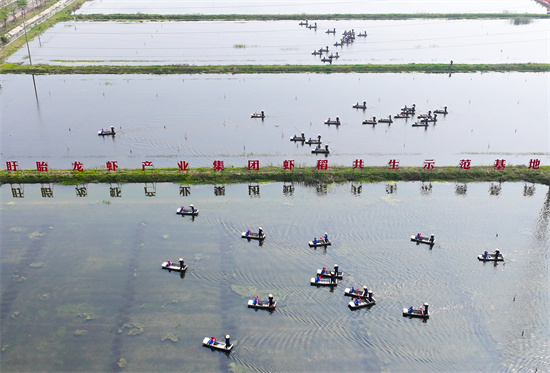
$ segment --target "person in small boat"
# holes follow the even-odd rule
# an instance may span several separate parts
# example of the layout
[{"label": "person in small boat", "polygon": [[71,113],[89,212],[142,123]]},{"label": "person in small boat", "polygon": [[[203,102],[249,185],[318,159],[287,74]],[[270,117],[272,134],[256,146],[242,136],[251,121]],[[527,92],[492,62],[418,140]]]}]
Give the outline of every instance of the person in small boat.
[{"label": "person in small boat", "polygon": [[270,307],[273,307],[274,303],[273,296],[272,294],[269,294],[268,299],[268,303]]},{"label": "person in small boat", "polygon": [[315,236],[312,242],[313,244],[317,244],[317,240]]},{"label": "person in small boat", "polygon": [[170,267],[172,264],[171,260],[168,260],[167,262],[167,266]]},{"label": "person in small boat", "polygon": [[500,254],[500,252],[497,248],[495,251],[495,259],[498,259]]},{"label": "person in small boat", "polygon": [[340,123],[340,121],[339,117],[336,117],[336,123]]},{"label": "person in small boat", "polygon": [[256,297],[253,301],[253,305],[258,305],[259,301],[259,297],[257,295]]},{"label": "person in small boat", "polygon": [[321,274],[325,274],[327,272],[326,267],[323,267],[322,271],[321,269]]},{"label": "person in small boat", "polygon": [[181,209],[180,211],[183,212],[185,208],[182,204]]},{"label": "person in small boat", "polygon": [[329,117],[327,121],[329,124],[331,122],[331,118]]},{"label": "person in small boat", "polygon": [[413,306],[411,306],[408,310],[409,315],[411,313],[413,313]]},{"label": "person in small boat", "polygon": [[335,275],[338,275],[339,266],[336,264],[334,266],[334,271]]},{"label": "person in small boat", "polygon": [[101,134],[105,133],[104,132],[104,129],[101,129]]},{"label": "person in small boat", "polygon": [[209,345],[214,345],[216,341],[216,339],[213,335],[208,342]]},{"label": "person in small boat", "polygon": [[303,131],[301,134],[301,139],[305,139],[305,134]]},{"label": "person in small boat", "polygon": [[250,236],[251,230],[248,230],[245,235],[248,236]]},{"label": "person in small boat", "polygon": [[421,238],[421,233],[418,233],[415,237],[416,240],[420,240]]},{"label": "person in small boat", "polygon": [[325,231],[324,238],[324,242],[327,243],[329,242],[328,237],[327,231],[326,233]]},{"label": "person in small boat", "polygon": [[488,255],[488,251],[485,251],[482,255],[482,257],[486,259]]},{"label": "person in small boat", "polygon": [[329,146],[327,145],[329,144],[325,145],[325,149],[328,153],[329,149]]},{"label": "person in small boat", "polygon": [[360,296],[356,298],[354,302],[355,305],[358,306],[360,301],[361,296],[360,298]]},{"label": "person in small boat", "polygon": [[228,348],[229,348],[230,344],[230,335],[227,334],[225,337],[225,347]]},{"label": "person in small boat", "polygon": [[435,239],[434,234],[431,234],[430,237],[429,241],[432,243],[433,243]]},{"label": "person in small boat", "polygon": [[111,133],[114,133],[115,131],[115,130],[114,126],[111,126]]},{"label": "person in small boat", "polygon": [[320,275],[317,275],[315,278],[315,283],[318,283],[320,280]]},{"label": "person in small boat", "polygon": [[263,232],[263,231],[262,227],[259,227],[259,229],[258,233],[259,237],[262,237],[264,233]]},{"label": "person in small boat", "polygon": [[184,266],[184,260],[183,258],[179,258],[180,270],[183,270]]},{"label": "person in small boat", "polygon": [[331,272],[330,277],[331,284],[335,284],[336,282],[336,280],[334,272]]},{"label": "person in small boat", "polygon": [[191,212],[194,213],[195,211],[194,205],[192,204],[190,204]]},{"label": "person in small boat", "polygon": [[320,144],[321,139],[321,135],[319,134],[318,133],[317,138]]}]

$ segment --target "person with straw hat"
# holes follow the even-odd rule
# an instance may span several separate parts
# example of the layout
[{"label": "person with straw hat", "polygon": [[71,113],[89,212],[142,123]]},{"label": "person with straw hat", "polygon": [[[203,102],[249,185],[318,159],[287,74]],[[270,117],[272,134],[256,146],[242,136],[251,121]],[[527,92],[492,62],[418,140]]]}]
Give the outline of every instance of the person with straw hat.
[{"label": "person with straw hat", "polygon": [[183,258],[179,258],[180,270],[183,270],[184,266],[184,260]]}]

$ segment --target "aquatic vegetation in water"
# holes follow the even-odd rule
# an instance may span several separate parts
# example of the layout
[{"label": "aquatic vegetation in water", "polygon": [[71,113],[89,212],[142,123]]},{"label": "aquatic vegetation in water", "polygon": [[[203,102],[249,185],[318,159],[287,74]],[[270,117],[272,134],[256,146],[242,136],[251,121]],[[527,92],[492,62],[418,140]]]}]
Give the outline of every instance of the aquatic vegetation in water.
[{"label": "aquatic vegetation in water", "polygon": [[45,233],[41,233],[37,231],[33,232],[29,234],[29,239],[34,240],[36,240],[40,238],[40,237],[45,235]]},{"label": "aquatic vegetation in water", "polygon": [[130,336],[143,334],[144,330],[144,329],[143,325],[136,323],[131,323],[127,324],[125,323],[122,328],[118,330],[119,334],[123,332],[125,328],[129,329],[127,333],[126,334]]},{"label": "aquatic vegetation in water", "polygon": [[89,313],[78,313],[77,316],[83,318],[84,321],[92,320],[97,319],[97,316],[94,315]]},{"label": "aquatic vegetation in water", "polygon": [[177,343],[179,341],[178,337],[171,333],[169,333],[165,335],[161,338],[161,341],[164,341],[169,340],[174,343]]},{"label": "aquatic vegetation in water", "polygon": [[234,373],[245,373],[252,372],[253,370],[241,364],[231,363],[229,365],[229,371],[233,372]]},{"label": "aquatic vegetation in water", "polygon": [[72,334],[75,336],[82,336],[87,335],[88,331],[86,330],[77,330]]},{"label": "aquatic vegetation in water", "polygon": [[44,268],[45,266],[45,264],[41,262],[35,262],[37,263],[33,263],[29,264],[29,267],[34,268]]},{"label": "aquatic vegetation in water", "polygon": [[96,313],[97,315],[96,308],[89,305],[90,304],[82,303],[78,304],[73,304],[61,305],[55,308],[58,313],[74,317],[82,317],[85,319],[89,319],[86,317],[92,317],[89,320],[97,318]]},{"label": "aquatic vegetation in water", "polygon": [[167,305],[173,304],[177,304],[179,302],[176,300],[172,300],[167,302],[166,302],[161,306],[161,310],[162,309],[164,310]]},{"label": "aquatic vegetation in water", "polygon": [[[27,230],[26,228],[22,227],[13,227],[8,230],[11,232],[23,232]],[[8,204],[9,206],[9,203]]]},{"label": "aquatic vegetation in water", "polygon": [[231,284],[231,289],[236,293],[242,296],[243,297],[252,297],[257,295],[258,291],[255,287],[248,286],[232,285]]},{"label": "aquatic vegetation in water", "polygon": [[10,348],[11,348],[11,345],[7,344],[6,343],[3,347],[2,345],[1,352],[5,352],[6,351]]},{"label": "aquatic vegetation in water", "polygon": [[50,294],[48,293],[44,293],[40,295],[39,294],[39,299],[42,300],[48,300],[50,298]]},{"label": "aquatic vegetation in water", "polygon": [[117,366],[121,368],[123,368],[127,366],[128,365],[126,360],[124,358],[120,358],[117,363]]},{"label": "aquatic vegetation in water", "polygon": [[12,278],[14,282],[23,282],[27,280],[27,278],[25,276],[13,275]]},{"label": "aquatic vegetation in water", "polygon": [[163,237],[162,238],[166,240],[167,239],[169,238],[169,235],[165,234],[161,236]]},{"label": "aquatic vegetation in water", "polygon": [[9,316],[13,319],[15,319],[19,316],[20,312],[19,311],[15,311]]}]

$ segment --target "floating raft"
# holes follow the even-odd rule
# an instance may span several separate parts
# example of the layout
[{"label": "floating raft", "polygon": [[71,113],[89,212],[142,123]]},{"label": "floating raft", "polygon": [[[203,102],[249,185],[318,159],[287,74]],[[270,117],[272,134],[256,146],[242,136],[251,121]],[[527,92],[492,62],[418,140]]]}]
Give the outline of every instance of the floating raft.
[{"label": "floating raft", "polygon": [[369,307],[375,305],[376,303],[375,297],[370,300],[366,298],[364,299],[362,298],[358,300],[357,305],[355,300],[350,301],[348,305],[350,309],[357,309],[365,307]]},{"label": "floating raft", "polygon": [[232,349],[234,345],[232,343],[228,346],[226,346],[225,342],[218,342],[217,340],[211,344],[207,343],[209,342],[210,338],[206,337],[203,340],[203,346],[222,351],[226,352],[230,352]]},{"label": "floating raft", "polygon": [[190,209],[182,209],[181,207],[176,210],[177,215],[178,214],[183,215],[197,216],[199,212],[199,210],[197,209],[192,210]]},{"label": "floating raft", "polygon": [[310,283],[313,286],[337,286],[338,282],[337,280],[333,283],[329,280],[331,279],[322,278],[317,282],[315,282],[315,278],[311,278]]},{"label": "floating raft", "polygon": [[503,255],[499,253],[497,258],[494,253],[488,253],[486,258],[483,257],[483,255],[478,255],[478,260],[483,261],[496,261],[494,262],[500,261],[504,261]]},{"label": "floating raft", "polygon": [[419,243],[422,243],[430,245],[434,245],[435,241],[435,239],[433,240],[430,238],[422,236],[418,239],[414,236],[411,236],[411,241]]},{"label": "floating raft", "polygon": [[391,115],[387,118],[382,118],[377,121],[380,123],[389,123],[389,124],[393,123],[393,121],[391,117]]},{"label": "floating raft", "polygon": [[407,308],[404,308],[403,311],[403,316],[413,317],[422,318],[426,319],[429,318],[429,312],[425,312],[421,311],[418,309],[413,309],[413,310],[410,314]]},{"label": "floating raft", "polygon": [[437,109],[433,111],[433,112],[437,114],[441,114],[445,115],[449,113],[448,112],[446,108],[442,109]]},{"label": "floating raft", "polygon": [[311,153],[316,154],[329,154],[330,152],[330,150],[326,149],[322,149],[323,148],[319,149],[313,149],[312,148]]},{"label": "floating raft", "polygon": [[168,267],[168,262],[163,262],[162,265],[162,269],[171,270],[181,272],[185,272],[188,267],[185,263],[183,269],[180,269],[179,262],[177,263],[173,263],[169,266]]},{"label": "floating raft", "polygon": [[116,133],[116,131],[112,130],[114,131],[108,130],[104,130],[102,131],[98,131],[98,135],[101,136],[112,136],[110,135],[114,136]]},{"label": "floating raft", "polygon": [[364,291],[365,290],[361,290],[357,291],[357,289],[350,288],[346,288],[344,292],[345,297],[346,296],[355,297],[361,296],[361,297],[365,296]]},{"label": "floating raft", "polygon": [[[317,269],[317,275],[321,276],[323,278],[330,278],[331,275],[330,274],[331,271],[327,269],[327,272],[326,272],[322,274],[322,269]],[[334,275],[336,279],[343,279],[343,273],[342,271],[338,271],[338,273]],[[332,272],[334,272],[333,270]]]},{"label": "floating raft", "polygon": [[407,113],[401,113],[394,115],[394,118],[410,118],[410,115]]},{"label": "floating raft", "polygon": [[371,118],[373,119],[369,119],[363,120],[362,124],[364,125],[368,124],[372,125],[376,125],[377,123],[376,118]]},{"label": "floating raft", "polygon": [[261,113],[253,113],[252,115],[251,113],[251,118],[263,118],[261,119],[265,118],[265,114]]},{"label": "floating raft", "polygon": [[331,125],[339,125],[342,123],[338,120],[328,120],[324,122],[324,124]]},{"label": "floating raft", "polygon": [[324,241],[317,241],[315,244],[313,241],[309,241],[308,243],[309,247],[318,247],[327,246],[331,245],[331,241],[330,240],[326,242]]},{"label": "floating raft", "polygon": [[248,235],[247,236],[246,232],[242,232],[242,233],[241,237],[244,238],[249,239],[262,240],[266,238],[266,237],[265,233],[260,236],[258,233],[254,233],[252,232]]},{"label": "floating raft", "polygon": [[427,123],[424,121],[417,121],[412,124],[412,127],[428,127],[428,123]]},{"label": "floating raft", "polygon": [[307,144],[321,144],[321,140],[313,139],[309,139],[304,142]]},{"label": "floating raft", "polygon": [[290,141],[298,141],[302,142],[306,140],[305,137],[299,136],[295,136],[297,137],[292,137],[291,136]]},{"label": "floating raft", "polygon": [[366,110],[364,109],[367,109],[367,106],[364,102],[363,104],[356,104],[351,107],[353,108]]},{"label": "floating raft", "polygon": [[358,33],[357,36],[360,37],[367,37],[367,35],[366,31],[363,33]]},{"label": "floating raft", "polygon": [[272,306],[269,305],[269,301],[260,301],[256,304],[254,304],[254,300],[248,300],[248,307],[250,308],[261,309],[274,310],[276,307],[277,302],[275,301]]}]

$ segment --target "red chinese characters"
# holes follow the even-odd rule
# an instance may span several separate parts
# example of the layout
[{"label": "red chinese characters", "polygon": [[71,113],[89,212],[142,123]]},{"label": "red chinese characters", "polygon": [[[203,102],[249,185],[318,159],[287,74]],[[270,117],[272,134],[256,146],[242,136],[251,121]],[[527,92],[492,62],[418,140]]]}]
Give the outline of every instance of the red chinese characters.
[{"label": "red chinese characters", "polygon": [[503,159],[497,159],[495,160],[494,169],[499,171],[504,170],[506,166],[505,164],[505,160]]},{"label": "red chinese characters", "polygon": [[469,170],[471,166],[471,160],[469,159],[461,159],[459,163],[459,168],[462,169]]},{"label": "red chinese characters", "polygon": [[6,167],[8,171],[17,171],[18,166],[18,162],[16,161],[6,161]]},{"label": "red chinese characters", "polygon": [[213,162],[213,169],[216,170],[220,171],[224,170],[224,162],[220,160],[217,160]]},{"label": "red chinese characters", "polygon": [[106,164],[107,170],[110,171],[116,171],[116,170],[118,167],[118,161],[107,161]]},{"label": "red chinese characters", "polygon": [[82,172],[83,170],[83,163],[78,161],[76,161],[72,163],[73,167],[73,171],[77,171]]},{"label": "red chinese characters", "polygon": [[47,162],[43,161],[37,161],[36,163],[36,167],[37,171],[46,172],[48,171],[48,166]]},{"label": "red chinese characters", "polygon": [[540,159],[531,159],[529,163],[529,169],[539,169],[540,165]]},{"label": "red chinese characters", "polygon": [[395,169],[395,170],[399,169],[399,161],[395,159],[391,159],[388,164],[388,168],[391,169]]},{"label": "red chinese characters", "polygon": [[147,169],[154,169],[154,165],[153,165],[152,161],[143,161],[142,164],[142,171],[145,171]]},{"label": "red chinese characters", "polygon": [[328,160],[318,160],[317,163],[317,169],[320,170],[327,170],[328,168]]},{"label": "red chinese characters", "polygon": [[423,169],[430,170],[434,169],[435,163],[436,162],[432,159],[426,159],[424,162]]},{"label": "red chinese characters", "polygon": [[180,171],[185,171],[189,170],[189,163],[184,161],[181,161],[177,163]]},{"label": "red chinese characters", "polygon": [[294,160],[286,160],[283,162],[283,166],[285,170],[292,170],[294,167]]},{"label": "red chinese characters", "polygon": [[248,170],[259,170],[259,160],[249,160],[248,163]]},{"label": "red chinese characters", "polygon": [[358,168],[363,169],[363,160],[361,159],[355,159],[353,162],[353,169],[354,169]]}]

